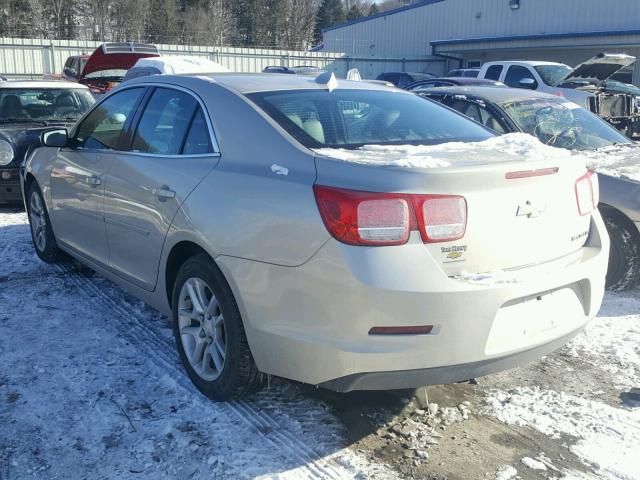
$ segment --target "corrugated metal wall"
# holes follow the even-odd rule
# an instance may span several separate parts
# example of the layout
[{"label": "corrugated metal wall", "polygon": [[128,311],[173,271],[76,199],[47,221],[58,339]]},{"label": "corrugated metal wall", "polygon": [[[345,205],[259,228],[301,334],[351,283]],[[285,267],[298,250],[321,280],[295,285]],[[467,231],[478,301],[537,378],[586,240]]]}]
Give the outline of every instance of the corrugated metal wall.
[{"label": "corrugated metal wall", "polygon": [[520,0],[520,9],[511,10],[508,0],[445,0],[419,7],[326,31],[324,35],[325,48],[329,51],[341,51],[352,55],[373,56],[413,57],[430,54],[430,42],[434,40],[573,32],[640,29],[640,0],[616,0],[612,1],[592,0]]},{"label": "corrugated metal wall", "polygon": [[[416,59],[354,57],[347,57],[341,53],[313,52],[224,47],[169,45],[160,44],[158,47],[163,55],[193,55],[204,56],[213,60],[236,72],[258,72],[270,65],[286,66],[309,65],[324,68],[335,72],[337,76],[344,77],[349,69],[358,67],[363,78],[375,78],[380,71],[431,71],[437,74],[443,73],[443,62],[439,60],[433,61],[424,58]],[[40,78],[43,74],[60,73],[68,56],[92,52],[101,43],[84,41],[63,41],[57,40],[0,38],[0,75],[21,78]]]}]

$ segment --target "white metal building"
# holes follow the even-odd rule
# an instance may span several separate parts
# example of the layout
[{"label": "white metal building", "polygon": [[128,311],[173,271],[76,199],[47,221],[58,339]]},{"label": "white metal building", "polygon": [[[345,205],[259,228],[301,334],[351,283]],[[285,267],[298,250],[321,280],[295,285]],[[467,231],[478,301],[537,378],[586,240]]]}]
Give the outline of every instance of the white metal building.
[{"label": "white metal building", "polygon": [[[473,66],[486,61],[504,59],[550,60],[575,65],[600,52],[626,53],[640,58],[640,0],[422,0],[403,7],[328,28],[324,32],[324,51],[344,52],[353,57],[370,58],[372,71],[376,69],[375,58],[386,57],[403,58],[414,61],[418,59],[430,61],[427,71],[441,75],[451,68]],[[640,84],[640,61],[635,64],[634,82]]]}]

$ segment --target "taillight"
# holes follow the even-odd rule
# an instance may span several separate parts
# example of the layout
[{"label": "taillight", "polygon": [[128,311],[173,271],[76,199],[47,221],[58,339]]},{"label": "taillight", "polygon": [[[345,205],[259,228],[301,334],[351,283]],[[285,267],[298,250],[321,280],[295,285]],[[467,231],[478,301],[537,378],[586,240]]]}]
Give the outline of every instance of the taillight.
[{"label": "taillight", "polygon": [[580,215],[584,216],[596,209],[599,201],[599,186],[597,176],[594,172],[589,171],[575,181],[575,189],[577,204]]},{"label": "taillight", "polygon": [[381,246],[400,245],[407,242],[411,231],[419,231],[424,242],[440,242],[456,240],[463,236],[466,228],[466,200],[459,196],[404,194],[367,192],[314,185],[314,190],[316,201],[325,226],[332,236],[343,243],[354,245],[376,245]]},{"label": "taillight", "polygon": [[416,211],[421,234],[424,242],[441,242],[457,240],[464,236],[466,225],[467,210],[466,201],[462,196],[446,196],[434,195],[430,196],[414,195],[414,207]]}]

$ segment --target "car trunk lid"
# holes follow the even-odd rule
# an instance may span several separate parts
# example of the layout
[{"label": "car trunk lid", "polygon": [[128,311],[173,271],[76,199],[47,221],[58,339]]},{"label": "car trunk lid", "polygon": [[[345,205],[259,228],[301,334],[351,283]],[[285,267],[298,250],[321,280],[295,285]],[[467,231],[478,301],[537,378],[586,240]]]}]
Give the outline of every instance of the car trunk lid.
[{"label": "car trunk lid", "polygon": [[105,43],[96,49],[87,60],[81,75],[82,80],[86,75],[100,71],[114,69],[120,69],[127,70],[133,66],[139,58],[155,57],[159,56],[158,48],[154,45],[138,43],[129,42],[125,43]]},{"label": "car trunk lid", "polygon": [[[587,172],[583,161],[566,151],[544,146],[531,137],[518,134],[506,136],[522,141],[521,148],[513,148],[513,143],[501,136],[483,143],[487,148],[466,144],[446,148],[445,155],[429,154],[430,168],[416,167],[418,160],[410,155],[400,162],[367,164],[362,157],[357,161],[339,161],[327,159],[328,149],[323,149],[316,158],[318,184],[354,190],[416,194],[459,195],[466,199],[467,209],[466,231],[461,239],[449,242],[424,243],[424,247],[439,264],[445,273],[450,276],[507,270],[545,262],[559,258],[580,249],[587,240],[590,224],[590,216],[579,213],[576,192],[576,181]],[[410,241],[422,241],[420,235],[413,235]]]}]

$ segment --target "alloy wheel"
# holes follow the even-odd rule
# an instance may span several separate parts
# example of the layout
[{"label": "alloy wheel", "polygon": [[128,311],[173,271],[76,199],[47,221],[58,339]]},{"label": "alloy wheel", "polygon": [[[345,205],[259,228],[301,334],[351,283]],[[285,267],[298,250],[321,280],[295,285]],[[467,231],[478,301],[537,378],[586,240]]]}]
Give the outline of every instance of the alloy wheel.
[{"label": "alloy wheel", "polygon": [[225,364],[226,350],[226,341],[224,319],[219,303],[210,287],[201,278],[190,278],[185,281],[180,291],[178,307],[178,326],[183,349],[190,364],[196,374],[204,380],[211,381],[218,379],[222,373]]},{"label": "alloy wheel", "polygon": [[31,196],[30,201],[29,215],[30,219],[30,224],[35,244],[39,251],[44,251],[46,247],[46,220],[44,206],[40,195],[34,191]]}]

